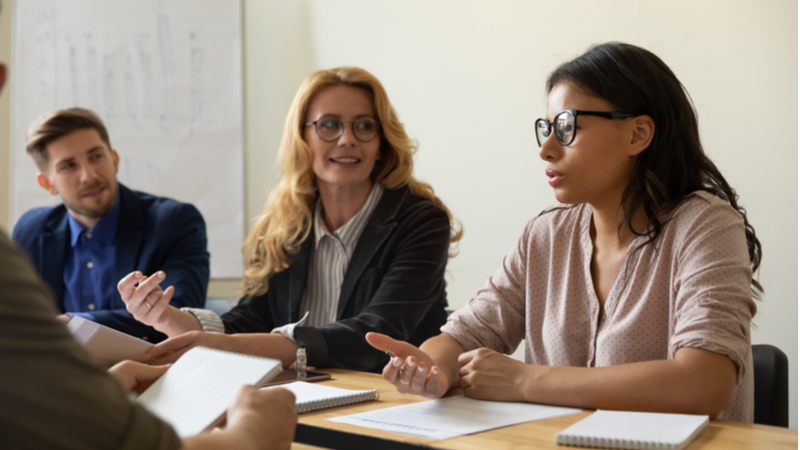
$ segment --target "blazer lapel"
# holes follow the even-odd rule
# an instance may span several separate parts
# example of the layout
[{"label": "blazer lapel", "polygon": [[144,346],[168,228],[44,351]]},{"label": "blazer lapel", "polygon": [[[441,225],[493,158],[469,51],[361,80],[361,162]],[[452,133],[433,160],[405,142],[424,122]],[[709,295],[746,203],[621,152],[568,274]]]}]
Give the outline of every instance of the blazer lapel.
[{"label": "blazer lapel", "polygon": [[397,224],[393,221],[409,190],[405,187],[397,190],[385,189],[381,199],[361,235],[348,265],[344,278],[337,307],[337,320],[341,320],[343,314],[351,298],[358,280],[371,261],[378,250]]},{"label": "blazer lapel", "polygon": [[48,231],[40,236],[39,272],[42,278],[50,285],[54,292],[58,308],[63,312],[63,300],[64,290],[63,275],[66,253],[66,248],[69,238],[69,223],[67,215],[68,211],[64,208],[64,214],[59,217],[51,219],[47,224]]},{"label": "blazer lapel", "polygon": [[[121,207],[115,240],[116,247],[115,264],[115,277],[114,284],[137,268],[138,261],[144,235],[145,213],[142,203],[133,192],[119,183]],[[115,288],[114,303],[113,308],[125,308],[119,293]]]},{"label": "blazer lapel", "polygon": [[307,284],[310,259],[315,243],[313,224],[310,234],[302,244],[297,254],[293,255],[291,263],[292,270],[289,270],[289,298],[290,316],[289,323],[297,322],[300,318],[300,308],[304,292]]}]

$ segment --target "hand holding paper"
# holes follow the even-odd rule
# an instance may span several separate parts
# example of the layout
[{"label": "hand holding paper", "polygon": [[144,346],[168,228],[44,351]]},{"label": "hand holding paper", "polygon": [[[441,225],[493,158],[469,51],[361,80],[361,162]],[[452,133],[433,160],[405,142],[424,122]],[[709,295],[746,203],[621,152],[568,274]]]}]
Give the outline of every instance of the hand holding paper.
[{"label": "hand holding paper", "polygon": [[166,372],[170,365],[153,366],[128,360],[118,363],[107,371],[115,376],[122,385],[126,392],[140,394],[144,391]]},{"label": "hand holding paper", "polygon": [[239,431],[253,439],[254,443],[260,447],[266,447],[266,443],[272,444],[267,448],[290,448],[294,436],[297,423],[297,415],[295,411],[295,396],[290,391],[280,388],[275,388],[267,390],[260,390],[252,386],[247,385],[241,387],[229,407],[227,413],[227,431]]},{"label": "hand holding paper", "polygon": [[199,346],[230,351],[240,351],[234,344],[232,336],[221,333],[196,331],[192,331],[175,337],[172,337],[150,348],[146,354],[151,359],[154,364],[163,364],[172,363],[176,361],[185,353],[191,349]]},{"label": "hand holding paper", "polygon": [[[241,399],[242,392],[239,387],[246,384],[261,386],[270,381],[281,369],[281,361],[201,347],[195,347],[171,366],[169,370],[146,390],[136,401],[172,425],[180,437],[192,436],[219,424],[232,400],[237,398],[232,405],[236,409],[237,405],[246,410],[265,410],[258,405],[270,401],[257,392],[245,399]],[[228,421],[231,427],[240,420],[246,423],[259,419],[252,417],[248,412],[241,415],[234,414]],[[289,403],[293,411],[295,397],[287,392],[291,399]],[[289,417],[295,416],[292,412]]]}]

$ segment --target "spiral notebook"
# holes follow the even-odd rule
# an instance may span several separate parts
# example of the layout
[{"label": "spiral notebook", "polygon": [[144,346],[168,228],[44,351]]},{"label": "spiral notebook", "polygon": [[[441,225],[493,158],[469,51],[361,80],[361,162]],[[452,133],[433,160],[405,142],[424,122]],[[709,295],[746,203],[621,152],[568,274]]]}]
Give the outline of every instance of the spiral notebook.
[{"label": "spiral notebook", "polygon": [[[296,398],[296,411],[298,414],[312,411],[370,401],[374,401],[379,399],[379,393],[376,389],[366,390],[352,390],[339,388],[300,381],[299,381],[277,386],[274,388],[283,388],[292,391]],[[271,389],[274,387],[264,388]]]},{"label": "spiral notebook", "polygon": [[556,435],[556,443],[560,445],[617,449],[633,449],[682,450],[705,430],[709,423],[709,416],[697,415],[610,411],[599,410]]},{"label": "spiral notebook", "polygon": [[230,403],[241,386],[248,384],[260,387],[267,383],[282,370],[281,362],[276,360],[203,347],[194,347],[181,356],[157,381],[138,397],[137,402],[143,405],[153,413],[172,425],[179,437],[188,437],[213,428],[221,422]]}]

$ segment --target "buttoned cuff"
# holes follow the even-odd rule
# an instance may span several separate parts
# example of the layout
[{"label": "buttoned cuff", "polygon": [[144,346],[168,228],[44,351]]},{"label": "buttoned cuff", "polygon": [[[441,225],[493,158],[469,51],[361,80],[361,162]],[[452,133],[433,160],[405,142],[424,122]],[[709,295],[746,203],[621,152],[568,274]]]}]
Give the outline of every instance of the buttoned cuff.
[{"label": "buttoned cuff", "polygon": [[278,327],[274,328],[271,332],[272,333],[280,334],[294,342],[297,342],[294,336],[294,331],[297,326],[302,326],[306,321],[309,315],[308,310],[303,317],[297,322],[288,324]]},{"label": "buttoned cuff", "polygon": [[225,329],[224,325],[220,317],[213,311],[207,309],[184,307],[180,310],[186,311],[194,315],[199,321],[204,332],[217,332],[224,333]]}]

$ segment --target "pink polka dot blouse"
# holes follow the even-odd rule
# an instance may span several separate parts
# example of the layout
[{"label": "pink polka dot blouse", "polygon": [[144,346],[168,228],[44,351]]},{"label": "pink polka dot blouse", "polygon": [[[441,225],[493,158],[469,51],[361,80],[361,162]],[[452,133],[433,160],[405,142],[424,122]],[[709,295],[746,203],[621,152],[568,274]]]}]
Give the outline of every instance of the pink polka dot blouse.
[{"label": "pink polka dot blouse", "polygon": [[488,282],[466,306],[452,315],[441,331],[451,334],[467,351],[484,346],[509,355],[525,339],[525,362],[538,365],[598,367],[671,358],[683,347],[698,348],[729,356],[737,368],[737,384],[730,403],[717,418],[747,422],[753,422],[753,384],[750,339],[750,322],[756,311],[750,288],[752,274],[742,218],[726,201],[705,192],[694,192],[678,207],[655,242],[634,251],[647,238],[639,236],[633,241],[602,308],[595,293],[590,271],[593,248],[589,233],[592,213],[591,206],[584,204],[546,211],[528,223],[520,239]]}]

